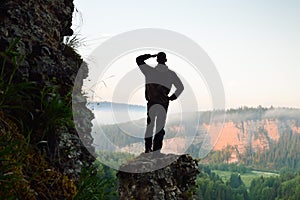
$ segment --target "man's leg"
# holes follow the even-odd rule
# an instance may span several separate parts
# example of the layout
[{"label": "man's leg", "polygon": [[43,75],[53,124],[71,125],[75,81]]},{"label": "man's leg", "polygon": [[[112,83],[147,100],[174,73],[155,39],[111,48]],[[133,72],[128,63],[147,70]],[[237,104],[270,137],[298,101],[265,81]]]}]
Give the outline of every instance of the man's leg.
[{"label": "man's leg", "polygon": [[163,139],[165,134],[164,128],[166,121],[167,112],[168,108],[168,104],[164,104],[166,105],[160,105],[162,106],[158,113],[156,121],[156,133],[154,138],[153,151],[160,151],[162,148],[163,143]]},{"label": "man's leg", "polygon": [[164,129],[160,130],[157,134],[155,134],[153,147],[153,151],[158,151],[159,149],[159,152],[162,148],[163,142],[163,140],[165,133]]},{"label": "man's leg", "polygon": [[152,105],[152,103],[148,102],[147,105],[147,125],[145,135],[145,153],[148,153],[152,151],[152,139],[154,126],[155,118],[154,113],[150,112],[150,109]]}]

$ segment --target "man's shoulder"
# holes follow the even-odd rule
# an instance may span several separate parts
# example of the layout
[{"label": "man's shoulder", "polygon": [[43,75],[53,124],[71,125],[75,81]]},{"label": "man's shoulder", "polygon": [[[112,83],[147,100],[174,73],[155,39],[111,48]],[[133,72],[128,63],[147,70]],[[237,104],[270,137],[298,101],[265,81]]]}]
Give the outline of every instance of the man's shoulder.
[{"label": "man's shoulder", "polygon": [[177,76],[176,72],[169,68],[168,69],[168,73],[169,73],[174,76],[175,74]]},{"label": "man's shoulder", "polygon": [[170,69],[168,65],[164,65],[164,68],[166,72],[171,73],[176,73],[171,69]]}]

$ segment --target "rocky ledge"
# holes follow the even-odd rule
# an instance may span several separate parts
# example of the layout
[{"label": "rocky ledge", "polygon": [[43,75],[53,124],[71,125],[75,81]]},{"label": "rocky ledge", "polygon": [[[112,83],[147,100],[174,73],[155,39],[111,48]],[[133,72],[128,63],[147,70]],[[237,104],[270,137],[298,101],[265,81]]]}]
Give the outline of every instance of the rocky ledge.
[{"label": "rocky ledge", "polygon": [[197,161],[187,154],[182,155],[164,154],[143,154],[128,163],[121,165],[117,174],[119,181],[119,193],[120,199],[157,199],[161,200],[168,199],[195,199],[194,193],[196,185],[196,179],[199,172]]}]

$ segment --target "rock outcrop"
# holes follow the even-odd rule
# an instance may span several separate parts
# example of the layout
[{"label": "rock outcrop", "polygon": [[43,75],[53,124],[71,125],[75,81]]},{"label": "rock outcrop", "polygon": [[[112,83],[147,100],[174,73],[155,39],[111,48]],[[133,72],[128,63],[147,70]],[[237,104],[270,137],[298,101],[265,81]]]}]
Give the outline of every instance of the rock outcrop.
[{"label": "rock outcrop", "polygon": [[[33,84],[35,89],[34,101],[31,106],[23,109],[28,109],[23,115],[30,113],[31,120],[26,124],[30,124],[32,131],[31,143],[38,144],[41,151],[46,149],[47,157],[48,161],[56,168],[63,173],[73,176],[79,173],[83,162],[92,162],[95,158],[88,153],[94,150],[90,146],[89,152],[82,144],[74,127],[70,126],[55,126],[49,135],[44,134],[45,129],[44,125],[49,122],[41,117],[47,118],[47,113],[42,113],[41,107],[46,108],[41,104],[48,99],[59,97],[58,105],[62,99],[70,109],[72,104],[71,99],[71,93],[73,88],[76,75],[82,63],[82,59],[70,46],[63,44],[63,40],[64,36],[69,36],[73,34],[71,27],[74,8],[73,0],[30,0],[26,1],[18,0],[6,0],[1,2],[0,9],[0,52],[5,52],[16,40],[14,51],[24,57],[18,64],[16,71],[13,71],[13,63],[6,61],[4,56],[0,56],[0,61],[1,65],[5,63],[4,73],[8,74],[5,78],[13,75],[13,84],[28,83]],[[93,116],[92,112],[85,107],[86,99],[81,93],[82,81],[75,87],[78,88],[76,96],[81,100],[76,101],[81,105],[82,120],[74,123],[82,123],[76,127],[81,127],[80,132],[85,134],[86,144],[91,144],[93,140],[90,134],[92,125],[91,122]],[[88,74],[87,66],[82,68],[82,78],[86,78]],[[15,111],[5,110],[6,113],[11,112],[11,115],[15,115]],[[45,147],[40,147],[45,143]]]},{"label": "rock outcrop", "polygon": [[[161,200],[168,199],[194,199],[194,190],[196,186],[196,179],[199,172],[197,161],[193,159],[190,155],[184,154],[186,155],[160,154],[159,156],[152,154],[143,154],[128,163],[121,166],[117,174],[119,181],[119,193],[120,199],[157,199]],[[162,165],[171,161],[174,161],[166,166]],[[150,170],[154,168],[158,170]]]}]

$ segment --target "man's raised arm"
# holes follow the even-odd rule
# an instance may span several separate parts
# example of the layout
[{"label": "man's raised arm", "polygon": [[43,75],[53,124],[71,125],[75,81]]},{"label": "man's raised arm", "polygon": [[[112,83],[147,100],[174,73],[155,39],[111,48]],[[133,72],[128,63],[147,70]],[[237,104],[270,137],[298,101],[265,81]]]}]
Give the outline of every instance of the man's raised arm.
[{"label": "man's raised arm", "polygon": [[153,68],[151,67],[145,63],[145,59],[146,60],[152,57],[156,57],[156,55],[146,54],[142,55],[141,55],[136,58],[136,62],[143,74],[145,74],[150,70]]}]

